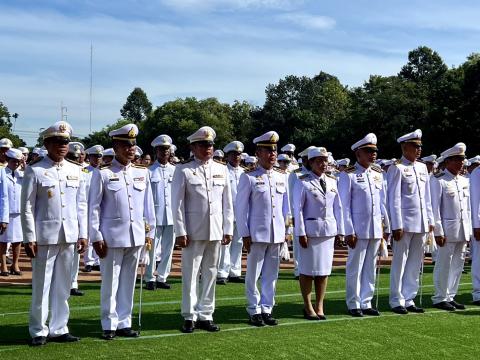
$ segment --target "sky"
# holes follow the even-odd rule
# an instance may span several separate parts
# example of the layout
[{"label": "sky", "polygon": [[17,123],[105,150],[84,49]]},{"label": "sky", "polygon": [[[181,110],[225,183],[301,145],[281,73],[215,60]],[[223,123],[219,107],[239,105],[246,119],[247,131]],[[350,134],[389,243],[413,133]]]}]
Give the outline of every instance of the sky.
[{"label": "sky", "polygon": [[98,130],[120,118],[120,110],[130,92],[136,87],[142,87],[155,107],[173,99],[194,96],[198,98],[216,97],[223,102],[231,103],[235,100],[245,100],[261,107],[264,102],[266,85],[277,82],[288,75],[313,76],[321,71],[337,76],[342,83],[351,87],[360,86],[372,75],[395,75],[406,62],[409,51],[424,45],[437,51],[448,66],[459,66],[472,52],[478,52],[480,29],[480,2],[432,0],[416,1],[334,0],[103,0],[0,0],[0,101],[19,116],[15,124],[15,132],[31,146],[36,142],[39,130],[61,119],[61,106],[66,107],[67,121],[72,124],[76,136],[84,137],[90,133],[90,47],[93,46],[93,73],[92,131]]}]

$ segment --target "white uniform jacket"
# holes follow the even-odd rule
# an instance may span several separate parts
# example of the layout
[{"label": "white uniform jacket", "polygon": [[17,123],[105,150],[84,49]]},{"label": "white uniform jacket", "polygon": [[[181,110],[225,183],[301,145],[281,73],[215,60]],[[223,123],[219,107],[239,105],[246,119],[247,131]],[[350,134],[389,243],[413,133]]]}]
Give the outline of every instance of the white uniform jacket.
[{"label": "white uniform jacket", "polygon": [[386,206],[386,192],[383,180],[382,171],[378,166],[372,165],[367,169],[357,163],[340,173],[339,182],[339,191],[341,198],[344,215],[345,235],[355,235],[361,239],[379,239],[383,237],[383,233],[390,233],[390,224]]},{"label": "white uniform jacket", "polygon": [[236,222],[240,237],[246,237],[251,236],[252,242],[272,243],[281,243],[285,241],[285,237],[286,225],[285,220],[290,211],[285,173],[282,171],[275,169],[267,171],[263,167],[259,166],[251,172],[246,172],[241,176],[236,201]]},{"label": "white uniform jacket", "polygon": [[66,243],[75,243],[80,238],[87,238],[87,206],[85,180],[81,166],[66,160],[56,164],[47,156],[26,168],[22,186],[21,199],[21,218],[24,242],[36,242],[40,245],[54,245],[58,243],[60,230],[64,228]]},{"label": "white uniform jacket", "polygon": [[114,248],[140,246],[145,244],[145,237],[153,238],[155,233],[155,218],[153,201],[148,170],[144,167],[131,164],[125,166],[114,159],[111,164],[94,170],[90,183],[89,202],[89,233],[91,242],[105,241],[108,247]]},{"label": "white uniform jacket", "polygon": [[0,167],[0,222],[4,223],[8,223],[9,221],[9,208],[7,183],[6,172],[4,167]]},{"label": "white uniform jacket", "polygon": [[155,214],[157,225],[162,226],[173,225],[172,204],[171,191],[171,187],[175,170],[175,166],[169,163],[163,165],[157,161],[149,167],[150,178],[155,209]]},{"label": "white uniform jacket", "polygon": [[308,174],[301,176],[295,185],[293,197],[295,213],[295,236],[320,237],[331,237],[344,234],[343,215],[341,202],[337,187],[337,182],[335,177],[331,175],[321,175],[326,185],[326,191],[324,192],[320,183],[320,178],[310,171]]},{"label": "white uniform jacket", "polygon": [[174,174],[172,186],[172,206],[174,225],[174,231],[177,237],[187,235],[190,240],[222,240],[224,235],[233,235],[233,224],[234,220],[232,198],[228,177],[227,166],[210,158],[205,164],[198,160],[193,160],[177,166]]},{"label": "white uniform jacket", "polygon": [[434,232],[435,236],[445,236],[448,242],[469,241],[472,232],[470,204],[470,189],[469,180],[461,175],[455,176],[447,170],[445,170],[431,178],[431,185],[432,206],[435,223],[435,227]]},{"label": "white uniform jacket", "polygon": [[470,175],[470,184],[471,206],[472,222],[473,228],[480,228],[480,167],[477,167]]},{"label": "white uniform jacket", "polygon": [[389,207],[389,213],[392,230],[402,229],[406,232],[419,233],[427,233],[429,230],[429,226],[434,224],[431,202],[430,189],[429,183],[430,179],[426,165],[417,161],[413,163],[403,157],[398,161],[389,167],[387,174],[388,196],[387,202]]}]

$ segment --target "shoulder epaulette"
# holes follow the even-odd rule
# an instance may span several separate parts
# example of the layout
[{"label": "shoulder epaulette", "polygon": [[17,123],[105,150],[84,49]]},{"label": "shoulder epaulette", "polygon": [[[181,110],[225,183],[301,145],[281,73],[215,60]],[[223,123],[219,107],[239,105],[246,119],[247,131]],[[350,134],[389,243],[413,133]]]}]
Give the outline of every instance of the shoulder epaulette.
[{"label": "shoulder epaulette", "polygon": [[401,163],[401,159],[397,159],[394,163],[394,165],[397,165]]},{"label": "shoulder epaulette", "polygon": [[278,167],[273,166],[275,167],[272,169],[280,173],[285,174],[286,174],[286,171]]},{"label": "shoulder epaulette", "polygon": [[65,159],[66,161],[70,163],[74,164],[78,166],[82,166],[81,164],[73,160],[66,158]]},{"label": "shoulder epaulette", "polygon": [[439,178],[445,175],[445,172],[441,171],[443,172],[440,172],[434,175],[434,177]]},{"label": "shoulder epaulette", "polygon": [[308,174],[304,174],[298,177],[300,180],[303,180],[309,177],[309,174],[307,173]]},{"label": "shoulder epaulette", "polygon": [[31,165],[30,166],[35,164],[39,162],[45,158],[43,156],[39,156],[29,164],[27,165]]},{"label": "shoulder epaulette", "polygon": [[137,164],[132,164],[132,167],[143,169],[147,169],[147,167],[143,165]]},{"label": "shoulder epaulette", "polygon": [[192,159],[188,159],[181,162],[181,164],[185,164],[189,163],[193,161],[193,157]]},{"label": "shoulder epaulette", "polygon": [[106,165],[101,165],[99,168],[99,170],[107,169],[111,167],[111,164],[104,164]]},{"label": "shoulder epaulette", "polygon": [[371,164],[371,169],[377,172],[381,173],[384,171],[381,169],[382,168],[374,164],[372,166]]},{"label": "shoulder epaulette", "polygon": [[241,165],[239,166],[245,170],[245,171],[249,170],[249,168],[243,165]]},{"label": "shoulder epaulette", "polygon": [[252,172],[256,170],[256,168],[251,168],[253,169],[245,168],[247,169],[243,172],[247,174]]},{"label": "shoulder epaulette", "polygon": [[352,166],[347,167],[345,170],[346,173],[350,173],[355,171],[355,166],[351,165]]},{"label": "shoulder epaulette", "polygon": [[219,160],[213,159],[214,162],[221,164],[226,166],[226,163],[224,162]]},{"label": "shoulder epaulette", "polygon": [[87,168],[83,168],[82,171],[85,173],[89,173],[89,170]]},{"label": "shoulder epaulette", "polygon": [[335,180],[337,180],[337,177],[336,176],[332,174],[327,174],[326,172],[326,176],[331,178]]},{"label": "shoulder epaulette", "polygon": [[298,167],[300,168],[297,168],[295,171],[294,169],[294,173],[297,173],[302,171],[302,168]]}]

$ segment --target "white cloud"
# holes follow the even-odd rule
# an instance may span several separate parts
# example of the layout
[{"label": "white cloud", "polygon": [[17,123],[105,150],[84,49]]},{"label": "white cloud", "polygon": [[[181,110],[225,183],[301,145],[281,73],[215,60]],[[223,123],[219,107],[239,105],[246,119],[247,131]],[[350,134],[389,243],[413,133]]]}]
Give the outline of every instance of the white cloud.
[{"label": "white cloud", "polygon": [[325,30],[332,29],[336,24],[335,20],[329,17],[316,15],[311,15],[306,13],[298,12],[292,12],[279,15],[276,17],[280,20],[287,22],[309,29],[321,30]]},{"label": "white cloud", "polygon": [[161,4],[178,11],[199,11],[232,10],[253,9],[264,8],[268,9],[289,10],[304,4],[304,0],[161,0]]}]

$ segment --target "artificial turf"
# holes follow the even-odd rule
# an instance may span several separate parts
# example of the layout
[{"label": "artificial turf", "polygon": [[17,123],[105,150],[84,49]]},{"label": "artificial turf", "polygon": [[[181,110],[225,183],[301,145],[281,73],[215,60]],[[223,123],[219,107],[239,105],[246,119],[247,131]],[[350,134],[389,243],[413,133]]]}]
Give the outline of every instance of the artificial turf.
[{"label": "artificial turf", "polygon": [[[328,292],[325,302],[325,310],[328,320],[312,322],[303,319],[302,314],[303,305],[297,282],[289,272],[281,272],[277,288],[277,304],[273,312],[281,324],[275,327],[252,328],[247,323],[243,284],[229,284],[225,286],[217,286],[215,320],[223,329],[218,333],[207,333],[201,329],[185,336],[179,330],[183,321],[180,315],[181,285],[180,279],[171,279],[172,290],[143,291],[143,303],[141,337],[136,339],[116,339],[108,342],[100,339],[101,333],[99,314],[100,283],[84,283],[79,286],[86,294],[82,297],[71,297],[70,302],[71,311],[69,325],[71,333],[82,338],[79,343],[63,344],[51,343],[39,348],[32,348],[27,345],[28,335],[28,311],[30,299],[30,288],[26,286],[0,286],[0,359],[27,359],[31,357],[47,359],[67,358],[90,359],[114,358],[165,359],[283,359],[307,358],[334,359],[456,359],[466,356],[474,359],[480,351],[478,328],[480,321],[480,307],[468,306],[471,301],[471,282],[469,273],[463,276],[457,300],[467,304],[467,310],[449,313],[432,308],[430,297],[433,291],[431,266],[426,266],[424,278],[423,303],[427,310],[425,314],[396,315],[390,312],[388,306],[388,269],[383,269],[380,280],[379,309],[383,314],[379,317],[352,318],[346,314],[344,269],[335,270],[329,279]],[[138,298],[139,292],[137,287],[133,322],[134,328],[138,328]]]}]

